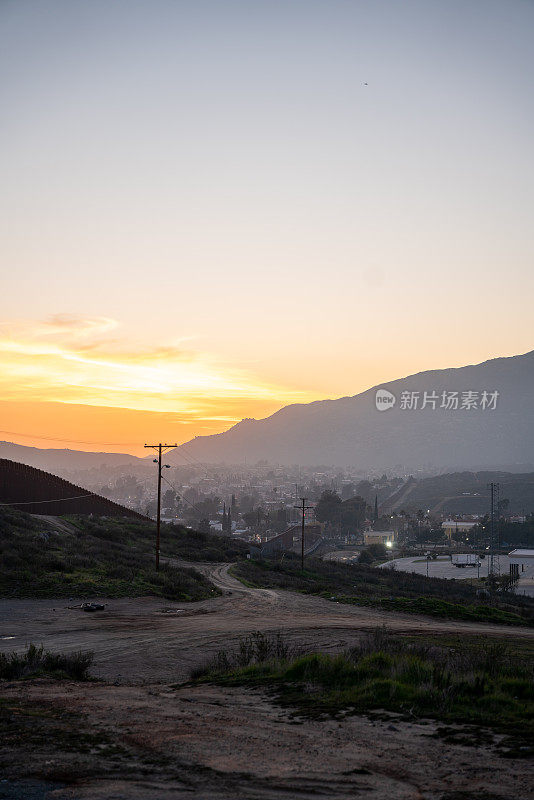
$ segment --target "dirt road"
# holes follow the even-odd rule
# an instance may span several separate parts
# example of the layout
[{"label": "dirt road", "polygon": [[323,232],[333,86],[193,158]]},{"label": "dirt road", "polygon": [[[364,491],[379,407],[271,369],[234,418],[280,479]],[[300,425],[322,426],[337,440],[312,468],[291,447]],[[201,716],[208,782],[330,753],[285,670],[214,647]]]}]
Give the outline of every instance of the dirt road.
[{"label": "dirt road", "polygon": [[104,612],[91,614],[66,607],[75,603],[44,600],[0,600],[1,650],[21,649],[32,640],[54,650],[91,649],[95,652],[94,672],[102,681],[84,683],[44,680],[13,682],[2,686],[0,753],[0,798],[45,800],[282,800],[322,798],[340,800],[362,796],[375,800],[529,800],[533,799],[534,772],[532,762],[496,756],[495,738],[471,747],[462,731],[458,741],[445,740],[436,722],[370,719],[364,716],[309,720],[293,716],[261,691],[210,686],[176,686],[193,667],[246,632],[257,630],[283,630],[298,644],[334,651],[352,644],[363,630],[384,624],[397,631],[459,633],[534,637],[534,631],[455,622],[443,622],[339,604],[299,594],[245,587],[228,573],[229,564],[198,565],[224,593],[221,597],[194,604],[173,604],[154,598],[110,600]]},{"label": "dirt road", "polygon": [[107,681],[134,684],[170,682],[186,679],[191,669],[212,653],[231,644],[243,634],[256,630],[269,631],[282,630],[299,645],[331,651],[343,649],[356,641],[361,631],[385,624],[391,629],[414,633],[434,632],[496,635],[534,638],[534,630],[466,622],[446,621],[340,604],[323,599],[289,592],[245,587],[228,573],[229,564],[202,564],[197,567],[223,591],[223,596],[200,602],[179,604],[152,597],[108,600],[105,611],[91,614],[70,608],[76,601],[56,600],[0,599],[0,651],[22,650],[28,643],[44,644],[48,649],[65,651],[87,649],[95,652],[94,675]]}]

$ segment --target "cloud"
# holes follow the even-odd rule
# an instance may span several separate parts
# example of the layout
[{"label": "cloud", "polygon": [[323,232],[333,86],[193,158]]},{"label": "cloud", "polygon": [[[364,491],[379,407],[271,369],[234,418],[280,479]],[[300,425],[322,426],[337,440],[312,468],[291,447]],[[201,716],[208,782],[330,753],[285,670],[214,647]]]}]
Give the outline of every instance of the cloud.
[{"label": "cloud", "polygon": [[302,392],[273,384],[247,372],[221,363],[208,354],[194,351],[175,344],[151,348],[133,348],[119,339],[109,339],[108,334],[119,327],[117,321],[104,317],[85,317],[59,313],[42,322],[20,320],[13,323],[0,325],[0,399],[43,401],[115,407],[147,411],[174,412],[195,419],[234,421],[265,409],[270,413],[274,405],[311,399]]},{"label": "cloud", "polygon": [[83,316],[63,313],[54,315],[42,321],[16,320],[0,323],[0,336],[16,339],[22,337],[26,340],[47,338],[60,338],[64,340],[70,338],[76,340],[90,337],[101,336],[116,328],[120,325],[116,320],[104,317]]},{"label": "cloud", "polygon": [[69,314],[58,314],[51,317],[43,323],[43,328],[51,334],[62,334],[66,332],[70,333],[75,337],[84,337],[107,333],[111,330],[116,329],[119,325],[118,321],[107,317],[87,317]]}]

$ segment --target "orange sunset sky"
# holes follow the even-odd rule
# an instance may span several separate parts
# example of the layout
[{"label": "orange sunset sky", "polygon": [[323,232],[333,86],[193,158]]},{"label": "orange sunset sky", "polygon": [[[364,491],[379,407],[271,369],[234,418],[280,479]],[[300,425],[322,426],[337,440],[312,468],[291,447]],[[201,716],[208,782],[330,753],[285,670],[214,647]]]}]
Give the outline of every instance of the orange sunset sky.
[{"label": "orange sunset sky", "polygon": [[289,403],[355,394],[374,385],[422,370],[463,365],[533,350],[532,317],[534,234],[531,210],[534,202],[533,3],[485,0],[344,2],[311,0],[307,3],[157,0],[148,3],[19,0],[0,4],[0,69],[4,76],[1,162],[0,251],[3,290],[0,297],[0,439],[36,446],[143,453],[144,441],[178,441],[224,430],[244,417],[262,418]]}]

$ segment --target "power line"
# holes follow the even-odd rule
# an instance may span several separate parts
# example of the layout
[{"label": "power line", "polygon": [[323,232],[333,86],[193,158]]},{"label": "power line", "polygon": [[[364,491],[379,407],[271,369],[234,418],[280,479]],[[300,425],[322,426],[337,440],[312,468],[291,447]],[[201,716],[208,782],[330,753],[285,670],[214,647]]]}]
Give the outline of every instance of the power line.
[{"label": "power line", "polygon": [[0,506],[13,506],[24,505],[39,504],[59,502],[83,498],[88,497],[101,497],[95,493],[86,494],[72,497],[54,499],[50,500],[39,500],[25,501],[9,503],[0,503]]},{"label": "power line", "polygon": [[183,500],[201,516],[202,512],[196,505],[192,503],[184,496],[180,493],[172,483],[168,481],[164,475],[162,475],[162,480],[175,492],[179,499]]},{"label": "power line", "polygon": [[99,445],[116,446],[139,446],[139,442],[114,442],[92,441],[84,441],[72,439],[66,439],[62,438],[17,432],[5,430],[0,430],[0,434],[5,434],[13,436],[20,436],[24,438],[28,438],[66,443],[77,444]]},{"label": "power line", "polygon": [[210,476],[205,466],[200,462],[196,459],[185,449],[186,445],[182,443],[177,449],[178,454],[183,457],[186,462],[189,466],[197,466],[203,472],[205,476],[209,478]]}]

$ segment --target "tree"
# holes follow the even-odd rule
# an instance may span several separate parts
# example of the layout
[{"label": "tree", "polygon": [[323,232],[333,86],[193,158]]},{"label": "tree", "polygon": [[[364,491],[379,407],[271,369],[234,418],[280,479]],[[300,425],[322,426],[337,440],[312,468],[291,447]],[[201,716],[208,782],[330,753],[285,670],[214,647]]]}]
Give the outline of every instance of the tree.
[{"label": "tree", "polygon": [[374,543],[376,544],[371,544],[367,547],[367,551],[371,554],[374,560],[381,560],[387,558],[387,550],[384,544],[380,543]]},{"label": "tree", "polygon": [[121,476],[116,480],[113,492],[114,496],[120,498],[126,498],[124,497],[139,499],[143,496],[143,488],[135,476],[129,475]]},{"label": "tree", "polygon": [[163,495],[162,504],[164,508],[174,508],[176,496],[176,492],[171,489],[167,489]]},{"label": "tree", "polygon": [[356,493],[356,487],[354,483],[350,483],[343,485],[341,492],[341,500],[347,500],[353,497]]},{"label": "tree", "polygon": [[210,523],[209,519],[205,518],[204,518],[199,521],[197,528],[199,532],[204,533],[210,533],[211,530]]},{"label": "tree", "polygon": [[258,496],[255,492],[251,494],[245,494],[240,497],[239,506],[242,513],[249,512],[253,510],[254,506],[258,501]]},{"label": "tree", "polygon": [[358,559],[358,563],[363,564],[371,564],[374,560],[373,555],[369,552],[370,551],[366,549],[361,551]]},{"label": "tree", "polygon": [[373,501],[374,490],[372,484],[367,480],[362,480],[357,484],[355,494],[364,498],[369,505]]},{"label": "tree", "polygon": [[335,491],[329,490],[323,491],[319,500],[315,508],[315,517],[320,522],[329,522],[333,524],[336,522],[339,512],[340,507],[342,502],[340,497]]},{"label": "tree", "polygon": [[280,533],[284,531],[288,526],[289,515],[288,510],[284,508],[281,508],[276,511],[274,522],[274,527],[276,531]]},{"label": "tree", "polygon": [[248,528],[257,532],[263,527],[268,519],[267,515],[265,513],[261,507],[256,508],[243,514],[242,515],[244,520],[247,527]]},{"label": "tree", "polygon": [[367,515],[367,504],[363,497],[357,496],[343,502],[340,506],[338,511],[337,522],[338,529],[344,534],[355,533],[361,526]]}]

